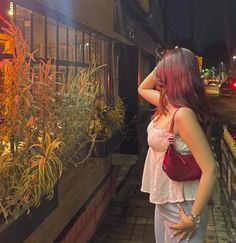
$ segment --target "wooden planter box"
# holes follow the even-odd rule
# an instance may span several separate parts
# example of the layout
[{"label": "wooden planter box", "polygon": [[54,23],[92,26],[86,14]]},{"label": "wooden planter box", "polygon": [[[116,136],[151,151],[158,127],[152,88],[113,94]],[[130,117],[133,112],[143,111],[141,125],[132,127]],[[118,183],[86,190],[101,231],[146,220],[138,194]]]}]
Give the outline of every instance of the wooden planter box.
[{"label": "wooden planter box", "polygon": [[124,138],[124,134],[120,132],[116,132],[112,137],[105,139],[100,140],[96,140],[95,143],[94,148],[91,155],[93,157],[105,157],[110,153],[121,143]]},{"label": "wooden planter box", "polygon": [[16,220],[13,218],[9,220],[7,224],[3,223],[0,227],[0,242],[5,243],[21,243],[35,230],[37,226],[41,224],[44,219],[57,207],[58,203],[58,186],[56,186],[53,198],[50,201],[45,198],[43,198],[39,207],[32,207],[30,211],[30,214],[27,214],[27,210],[22,210],[21,214],[20,215]]}]

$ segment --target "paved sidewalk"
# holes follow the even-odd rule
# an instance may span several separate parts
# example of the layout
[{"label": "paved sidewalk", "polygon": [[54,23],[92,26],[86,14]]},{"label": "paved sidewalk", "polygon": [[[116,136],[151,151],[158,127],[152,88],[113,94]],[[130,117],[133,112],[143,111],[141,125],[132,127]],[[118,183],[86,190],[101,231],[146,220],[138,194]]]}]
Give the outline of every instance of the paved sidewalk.
[{"label": "paved sidewalk", "polygon": [[[135,165],[133,163],[135,157],[129,158],[129,166],[127,166],[127,160],[123,157],[126,156],[117,154],[113,157],[119,161],[115,166],[120,166],[120,170],[123,173],[118,173],[118,179],[119,183],[123,182],[117,194],[117,197],[111,202],[106,211],[103,219],[93,238],[89,243],[155,243],[154,234],[154,224],[153,219],[154,209],[154,205],[149,202],[148,198],[148,194],[140,192],[141,181],[145,157],[147,149],[144,147],[140,155],[139,156]],[[209,220],[205,243],[219,243],[236,242],[236,241],[229,241],[228,235],[226,229],[225,223],[222,212],[222,208],[220,202],[220,194],[219,189],[217,186],[213,196],[214,206],[210,211]],[[126,174],[128,175],[124,181],[124,179]],[[123,160],[123,164],[119,163]]]}]

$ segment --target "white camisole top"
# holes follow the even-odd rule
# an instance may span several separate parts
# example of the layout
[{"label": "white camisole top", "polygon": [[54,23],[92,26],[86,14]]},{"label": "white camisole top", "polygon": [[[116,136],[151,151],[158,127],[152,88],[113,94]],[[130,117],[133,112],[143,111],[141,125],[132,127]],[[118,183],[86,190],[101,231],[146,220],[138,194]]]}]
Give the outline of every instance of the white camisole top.
[{"label": "white camisole top", "polygon": [[148,138],[148,143],[149,147],[146,158],[144,168],[142,180],[141,191],[146,192],[150,194],[150,202],[157,204],[182,202],[186,200],[195,200],[195,197],[199,182],[199,180],[183,182],[177,182],[170,179],[165,173],[162,168],[162,164],[164,157],[165,151],[169,143],[169,138],[174,137],[174,144],[175,148],[178,152],[183,153],[189,152],[189,148],[183,141],[180,136],[169,133],[167,129],[163,129],[155,127],[153,121],[151,121],[147,128]]}]

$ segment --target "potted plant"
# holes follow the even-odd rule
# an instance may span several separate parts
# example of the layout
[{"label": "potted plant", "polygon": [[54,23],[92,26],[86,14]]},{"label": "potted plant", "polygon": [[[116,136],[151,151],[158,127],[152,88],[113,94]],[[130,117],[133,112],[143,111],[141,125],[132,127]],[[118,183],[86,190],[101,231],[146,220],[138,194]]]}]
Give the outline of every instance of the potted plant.
[{"label": "potted plant", "polygon": [[[77,77],[69,77],[67,82],[57,82],[57,72],[53,63],[40,61],[37,65],[37,70],[31,68],[35,64],[34,53],[27,54],[26,42],[17,26],[2,19],[6,26],[3,30],[12,39],[11,60],[3,60],[0,64],[1,76],[0,103],[0,224],[0,242],[14,242],[16,236],[21,243],[58,204],[57,190],[58,182],[63,172],[63,168],[69,166],[70,162],[75,165],[79,165],[87,161],[92,152],[97,139],[104,141],[109,138],[123,126],[124,105],[122,101],[118,98],[113,105],[106,104],[107,109],[103,118],[104,112],[99,107],[97,100],[100,85],[96,80],[96,71],[104,66],[97,67],[93,65],[87,68],[80,68]],[[96,125],[100,122],[104,122],[101,129]],[[103,174],[97,178],[102,179]]]},{"label": "potted plant", "polygon": [[117,145],[121,142],[123,137],[122,130],[124,128],[125,108],[123,100],[119,97],[117,97],[113,104],[108,104],[104,98],[98,99],[95,104],[95,112],[90,122],[90,135],[97,138],[92,153],[93,157],[105,157],[109,153],[114,150]]},{"label": "potted plant", "polygon": [[[40,71],[37,75],[31,67],[33,59],[33,55],[26,59],[26,43],[18,27],[9,23],[1,18],[7,27],[2,30],[12,39],[12,56],[11,60],[3,60],[0,64],[0,68],[4,76],[2,79],[0,94],[0,116],[1,118],[0,131],[0,211],[1,221],[16,228],[17,218],[30,212],[32,206],[39,207],[42,201],[53,198],[55,186],[62,174],[62,162],[59,156],[60,149],[63,144],[63,140],[58,135],[55,129],[56,121],[56,103],[57,95],[54,91],[56,86],[55,81],[55,74],[53,67],[50,63],[40,63]],[[6,226],[3,226],[4,232],[1,229],[0,239],[5,242],[7,235],[11,237],[12,233],[7,234],[5,230]],[[54,201],[50,203],[52,208],[56,207],[57,199],[55,196]],[[22,241],[29,232],[20,233]],[[45,215],[39,213],[41,222]],[[46,210],[41,210],[47,214],[50,213]],[[21,220],[19,224],[24,224]]]}]

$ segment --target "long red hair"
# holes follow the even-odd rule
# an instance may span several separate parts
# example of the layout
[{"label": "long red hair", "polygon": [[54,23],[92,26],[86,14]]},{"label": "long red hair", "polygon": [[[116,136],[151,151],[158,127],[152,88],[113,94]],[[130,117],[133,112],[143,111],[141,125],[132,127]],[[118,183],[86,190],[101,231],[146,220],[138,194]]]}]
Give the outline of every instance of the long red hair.
[{"label": "long red hair", "polygon": [[159,62],[156,67],[154,74],[157,81],[156,85],[156,89],[160,91],[160,102],[155,114],[156,115],[166,114],[167,110],[167,105],[169,101],[174,107],[188,107],[192,109],[196,114],[198,118],[201,125],[205,128],[211,115],[210,109],[206,98],[204,86],[202,82],[201,82],[199,69],[195,55],[189,50],[184,48],[176,48],[168,51]]}]

